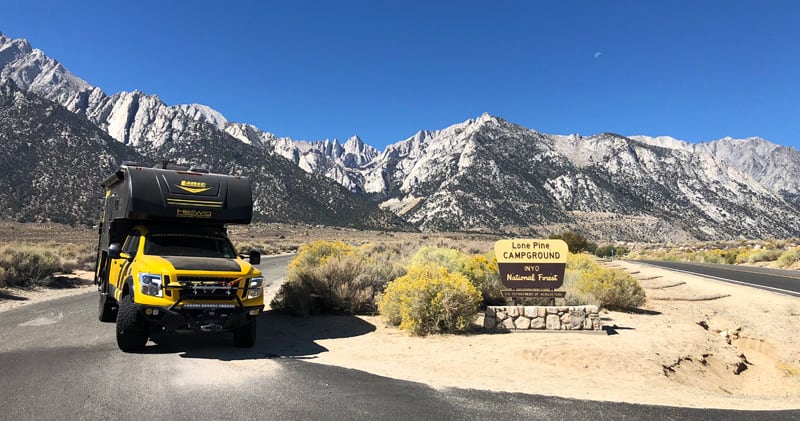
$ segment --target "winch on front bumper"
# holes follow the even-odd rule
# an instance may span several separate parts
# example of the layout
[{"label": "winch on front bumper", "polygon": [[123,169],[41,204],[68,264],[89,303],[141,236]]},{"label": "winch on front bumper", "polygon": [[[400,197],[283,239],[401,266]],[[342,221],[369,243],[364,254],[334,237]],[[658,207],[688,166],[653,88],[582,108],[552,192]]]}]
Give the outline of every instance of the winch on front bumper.
[{"label": "winch on front bumper", "polygon": [[245,325],[263,311],[264,305],[246,306],[243,301],[261,296],[261,285],[257,285],[260,291],[253,297],[248,284],[240,278],[178,276],[178,285],[167,284],[165,290],[166,297],[177,297],[176,301],[171,306],[153,306],[139,305],[139,310],[151,324],[169,332],[189,331],[202,332],[214,332],[229,331]]}]

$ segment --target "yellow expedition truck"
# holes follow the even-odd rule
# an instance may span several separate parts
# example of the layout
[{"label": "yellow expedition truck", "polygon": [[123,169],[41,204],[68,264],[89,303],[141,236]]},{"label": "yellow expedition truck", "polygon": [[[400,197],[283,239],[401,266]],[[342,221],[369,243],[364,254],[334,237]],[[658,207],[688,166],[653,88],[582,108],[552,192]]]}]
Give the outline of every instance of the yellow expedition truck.
[{"label": "yellow expedition truck", "polygon": [[127,162],[101,183],[105,190],[104,210],[100,228],[94,281],[99,290],[99,321],[116,322],[116,342],[123,352],[142,350],[153,333],[200,332],[232,332],[234,345],[240,347],[253,347],[256,337],[256,318],[263,310],[263,276],[256,267],[260,262],[260,253],[252,252],[246,257],[238,256],[227,236],[226,224],[249,224],[252,218],[252,192],[249,179],[244,177],[214,174],[207,171],[174,166],[166,162],[155,168],[148,168]]}]

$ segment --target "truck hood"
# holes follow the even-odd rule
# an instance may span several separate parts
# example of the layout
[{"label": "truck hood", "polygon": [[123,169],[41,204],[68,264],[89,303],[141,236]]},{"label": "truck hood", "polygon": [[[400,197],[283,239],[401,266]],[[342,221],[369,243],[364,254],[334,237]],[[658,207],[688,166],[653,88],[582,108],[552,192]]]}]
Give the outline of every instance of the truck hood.
[{"label": "truck hood", "polygon": [[217,271],[222,272],[243,272],[242,266],[236,259],[214,258],[192,257],[169,256],[162,257],[171,264],[175,270]]}]

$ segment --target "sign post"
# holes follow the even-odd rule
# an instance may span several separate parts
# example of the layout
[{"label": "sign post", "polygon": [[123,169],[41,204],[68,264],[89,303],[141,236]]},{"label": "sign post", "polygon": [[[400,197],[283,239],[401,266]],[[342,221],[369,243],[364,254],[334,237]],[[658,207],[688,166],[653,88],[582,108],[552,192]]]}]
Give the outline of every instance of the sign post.
[{"label": "sign post", "polygon": [[554,300],[565,296],[566,291],[557,291],[563,284],[568,252],[568,246],[563,240],[543,239],[515,239],[513,240],[500,240],[495,243],[495,254],[502,284],[509,289],[501,291],[504,297],[511,297],[514,301],[518,297],[532,297],[541,298],[548,297]]}]

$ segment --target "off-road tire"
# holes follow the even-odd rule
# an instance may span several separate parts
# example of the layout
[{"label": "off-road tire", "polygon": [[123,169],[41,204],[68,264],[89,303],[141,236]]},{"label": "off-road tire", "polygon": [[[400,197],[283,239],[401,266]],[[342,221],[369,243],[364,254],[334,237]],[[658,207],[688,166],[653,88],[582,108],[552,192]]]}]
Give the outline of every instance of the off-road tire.
[{"label": "off-road tire", "polygon": [[116,336],[119,349],[125,352],[132,352],[142,350],[147,342],[148,338],[147,325],[142,315],[138,312],[131,295],[126,295],[119,303],[116,321]]},{"label": "off-road tire", "polygon": [[99,297],[99,313],[98,315],[99,321],[107,323],[113,323],[116,321],[118,309],[118,305],[115,299],[107,295],[101,293]]},{"label": "off-road tire", "polygon": [[253,347],[255,343],[256,337],[256,321],[257,320],[253,319],[246,324],[240,327],[233,330],[234,346],[237,347],[246,348]]}]

